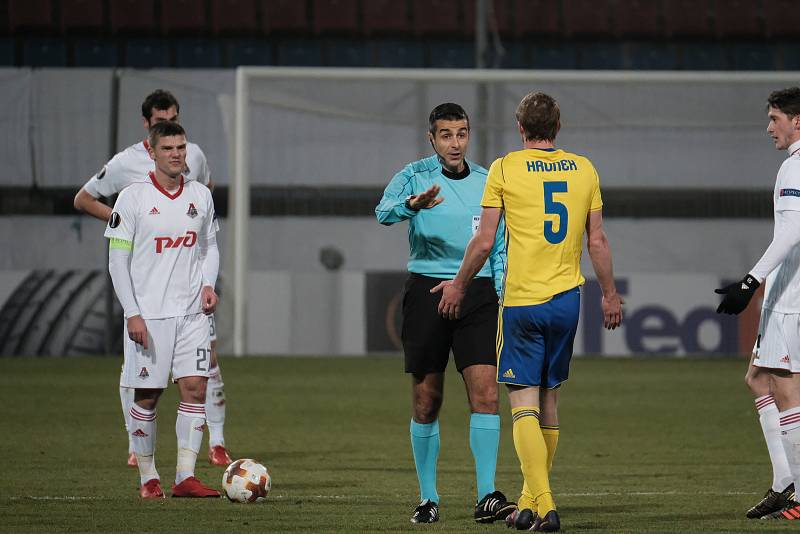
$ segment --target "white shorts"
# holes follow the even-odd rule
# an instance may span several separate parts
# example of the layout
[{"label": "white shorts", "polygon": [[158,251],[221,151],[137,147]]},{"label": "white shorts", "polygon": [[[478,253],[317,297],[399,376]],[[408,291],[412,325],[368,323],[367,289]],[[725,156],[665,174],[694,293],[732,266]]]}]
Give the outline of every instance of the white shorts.
[{"label": "white shorts", "polygon": [[215,341],[217,340],[216,329],[215,314],[211,314],[207,316],[208,318],[210,329],[210,341],[214,342]]},{"label": "white shorts", "polygon": [[753,351],[754,355],[753,365],[760,367],[785,370],[794,373],[800,373],[800,314],[786,314],[765,309],[762,312],[759,327],[759,331]]},{"label": "white shorts", "polygon": [[211,356],[208,318],[202,313],[188,316],[160,319],[145,319],[149,344],[147,350],[129,338],[125,320],[124,337],[124,363],[119,385],[124,387],[148,389],[166,389],[171,374],[174,381],[189,376],[209,376],[210,360]]}]

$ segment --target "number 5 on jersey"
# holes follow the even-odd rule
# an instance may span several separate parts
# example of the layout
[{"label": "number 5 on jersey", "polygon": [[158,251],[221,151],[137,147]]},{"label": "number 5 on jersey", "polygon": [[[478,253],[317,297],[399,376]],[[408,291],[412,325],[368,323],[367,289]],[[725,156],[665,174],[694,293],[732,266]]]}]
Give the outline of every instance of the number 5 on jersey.
[{"label": "number 5 on jersey", "polygon": [[554,221],[544,221],[544,235],[547,241],[552,244],[560,244],[565,238],[567,233],[568,221],[568,211],[566,205],[553,199],[554,193],[566,193],[568,190],[566,181],[556,181],[552,182],[543,182],[544,194],[544,210],[546,214],[558,216],[558,231],[553,231]]}]

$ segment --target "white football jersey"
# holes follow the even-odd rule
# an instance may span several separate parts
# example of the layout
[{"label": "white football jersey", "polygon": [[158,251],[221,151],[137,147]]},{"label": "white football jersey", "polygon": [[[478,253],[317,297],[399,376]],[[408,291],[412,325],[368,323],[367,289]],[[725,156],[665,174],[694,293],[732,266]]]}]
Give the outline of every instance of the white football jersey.
[{"label": "white football jersey", "polygon": [[203,281],[202,267],[199,258],[200,243],[214,234],[218,229],[212,196],[208,188],[195,181],[182,181],[179,189],[172,194],[160,187],[152,173],[146,182],[134,182],[120,193],[105,231],[105,237],[132,242],[130,272],[134,294],[143,319],[158,319],[202,313],[201,292]]},{"label": "white football jersey", "polygon": [[[768,275],[766,281],[767,285],[763,303],[764,308],[787,314],[800,313],[800,245],[795,245],[780,265]],[[800,142],[796,142],[789,149],[790,155],[781,166],[778,173],[774,191],[774,211],[777,218],[777,213],[783,211],[800,211]]]},{"label": "white football jersey", "polygon": [[[148,142],[146,140],[130,146],[117,154],[96,174],[84,185],[84,190],[95,198],[108,197],[119,193],[130,184],[138,182],[149,182],[148,174],[155,169],[155,163],[150,157],[148,151]],[[187,141],[186,162],[186,168],[183,173],[186,181],[196,181],[207,186],[211,179],[210,172],[206,158],[199,146]]]}]

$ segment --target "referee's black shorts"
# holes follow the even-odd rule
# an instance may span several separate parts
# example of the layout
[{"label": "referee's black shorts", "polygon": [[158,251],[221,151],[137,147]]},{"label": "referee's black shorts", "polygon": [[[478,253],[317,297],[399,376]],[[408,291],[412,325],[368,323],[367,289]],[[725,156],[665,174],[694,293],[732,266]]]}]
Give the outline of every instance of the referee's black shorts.
[{"label": "referee's black shorts", "polygon": [[405,372],[419,375],[444,371],[448,362],[451,348],[458,372],[471,365],[484,364],[496,366],[496,335],[499,305],[492,278],[475,278],[469,286],[461,306],[460,319],[449,320],[439,316],[438,307],[442,293],[430,293],[430,289],[441,283],[441,279],[410,273],[405,285],[403,299],[403,322],[401,335],[405,358]]}]

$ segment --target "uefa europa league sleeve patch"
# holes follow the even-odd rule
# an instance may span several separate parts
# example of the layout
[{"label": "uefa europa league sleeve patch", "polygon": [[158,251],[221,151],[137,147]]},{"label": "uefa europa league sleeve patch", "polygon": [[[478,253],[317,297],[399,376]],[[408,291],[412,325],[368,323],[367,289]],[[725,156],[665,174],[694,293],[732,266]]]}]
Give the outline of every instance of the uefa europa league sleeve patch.
[{"label": "uefa europa league sleeve patch", "polygon": [[118,212],[112,212],[112,213],[109,220],[109,227],[113,229],[113,228],[117,228],[121,223],[121,217]]}]

